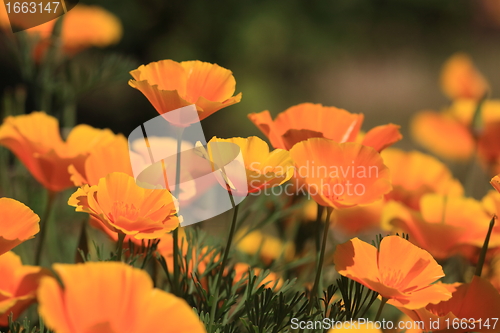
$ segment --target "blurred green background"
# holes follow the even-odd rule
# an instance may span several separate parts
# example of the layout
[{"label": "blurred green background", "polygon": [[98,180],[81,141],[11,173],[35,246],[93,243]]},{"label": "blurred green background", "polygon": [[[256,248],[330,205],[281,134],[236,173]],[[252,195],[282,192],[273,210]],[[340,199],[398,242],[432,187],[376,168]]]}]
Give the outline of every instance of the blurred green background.
[{"label": "blurred green background", "polygon": [[[181,61],[195,59],[216,63],[233,71],[237,82],[236,93],[243,92],[242,102],[222,110],[203,121],[206,138],[257,135],[261,134],[246,117],[247,113],[269,110],[274,115],[295,104],[309,102],[344,108],[351,112],[366,114],[364,129],[389,122],[400,124],[405,135],[410,114],[425,108],[438,109],[448,104],[439,87],[439,70],[446,58],[458,51],[468,52],[492,85],[494,95],[500,84],[500,0],[368,0],[304,1],[295,0],[277,1],[249,0],[189,1],[139,0],[85,0],[80,3],[100,5],[117,15],[123,23],[124,33],[121,42],[108,49],[129,57],[137,66],[162,59]],[[89,92],[78,100],[78,122],[109,128],[126,135],[141,123],[158,115],[142,94],[128,86],[124,80]],[[19,83],[19,76],[8,61],[0,63],[0,83],[2,88]],[[398,146],[409,147],[408,137]]]}]

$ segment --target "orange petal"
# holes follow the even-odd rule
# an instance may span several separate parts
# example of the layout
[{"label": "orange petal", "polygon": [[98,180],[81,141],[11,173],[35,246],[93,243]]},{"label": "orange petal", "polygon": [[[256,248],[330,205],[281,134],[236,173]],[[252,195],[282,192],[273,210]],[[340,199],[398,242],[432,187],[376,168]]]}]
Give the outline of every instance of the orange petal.
[{"label": "orange petal", "polygon": [[347,242],[339,245],[335,248],[334,259],[335,268],[339,274],[343,275],[369,287],[364,280],[379,281],[379,274],[377,264],[378,251],[375,247],[356,238],[354,238]]},{"label": "orange petal", "polygon": [[461,53],[457,53],[448,59],[443,66],[441,77],[441,84],[443,92],[451,99],[464,98],[470,98],[478,100],[484,96],[489,89],[487,81],[475,66],[471,58],[467,54]]},{"label": "orange petal", "polygon": [[296,144],[289,152],[296,166],[296,176],[305,179],[310,194],[319,204],[337,207],[346,207],[372,203],[380,199],[391,190],[389,171],[385,166],[380,156],[373,148],[350,142],[339,144],[331,140],[318,138],[314,138]]},{"label": "orange petal", "polygon": [[209,101],[216,102],[223,102],[231,98],[235,91],[236,81],[231,71],[216,64],[198,61],[185,61],[180,63],[187,74],[186,91],[186,100],[194,103],[202,97]]},{"label": "orange petal", "polygon": [[467,127],[449,116],[430,111],[421,111],[411,120],[411,129],[412,137],[421,145],[432,152],[447,159],[458,160],[466,160],[472,155],[474,148],[474,140]]},{"label": "orange petal", "polygon": [[389,125],[384,125],[375,127],[366,133],[363,139],[362,144],[373,148],[379,152],[402,139],[401,133],[399,132],[400,126],[392,124],[387,124]]},{"label": "orange petal", "polygon": [[378,259],[378,264],[381,276],[389,279],[394,278],[390,275],[395,266],[402,273],[403,280],[399,281],[402,288],[416,290],[429,285],[444,276],[443,269],[428,252],[416,246],[399,236],[387,236],[382,239],[380,246],[380,253]]},{"label": "orange petal", "polygon": [[0,213],[2,217],[0,221],[0,255],[10,250],[24,241],[33,238],[39,231],[39,224],[40,218],[30,208],[18,201],[8,198],[0,198]]}]

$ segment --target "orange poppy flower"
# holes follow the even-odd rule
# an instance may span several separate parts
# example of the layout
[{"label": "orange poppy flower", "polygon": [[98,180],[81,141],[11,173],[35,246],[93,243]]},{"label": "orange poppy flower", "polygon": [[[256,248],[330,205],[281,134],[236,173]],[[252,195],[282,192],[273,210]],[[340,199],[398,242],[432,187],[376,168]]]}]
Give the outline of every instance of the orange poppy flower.
[{"label": "orange poppy flower", "polygon": [[236,81],[231,71],[217,65],[199,61],[192,61],[176,62],[172,60],[164,60],[141,66],[129,73],[134,77],[129,81],[129,85],[141,91],[161,115],[166,113],[195,103],[198,113],[199,119],[187,119],[181,120],[179,125],[184,127],[204,119],[220,109],[241,101],[241,93],[234,96]]},{"label": "orange poppy flower", "polygon": [[61,138],[57,119],[42,112],[34,112],[28,115],[22,115],[14,117],[7,117],[0,128],[0,144],[11,150],[23,163],[37,181],[49,190],[54,192],[61,191],[73,186],[68,169],[71,164],[81,173],[84,167],[85,160],[91,150],[110,141],[116,136],[108,129],[102,130],[93,128],[87,125],[79,125],[72,129],[65,143]]},{"label": "orange poppy flower", "polygon": [[[232,193],[239,195],[246,195],[247,193],[260,193],[267,188],[280,185],[289,180],[293,175],[294,171],[293,164],[288,151],[281,149],[276,149],[270,152],[267,143],[256,136],[245,138],[238,137],[227,139],[212,138],[207,145],[208,153],[212,160],[224,159],[226,154],[237,156],[236,146],[231,145],[215,146],[216,143],[221,143],[228,142],[238,146],[243,159],[246,175],[246,179],[240,179],[233,177],[230,180],[233,186]],[[222,183],[225,180],[221,179]],[[226,183],[223,183],[226,187]]]},{"label": "orange poppy flower", "polygon": [[192,309],[185,301],[159,289],[153,288],[153,283],[149,275],[144,271],[120,262],[89,262],[84,264],[71,265],[65,264],[54,264],[53,267],[63,283],[62,287],[55,278],[43,278],[38,292],[39,304],[39,312],[47,326],[57,333],[76,333],[99,332],[113,333],[126,332],[142,333],[151,332],[177,333],[182,332],[202,333],[206,332],[201,322]]},{"label": "orange poppy flower", "polygon": [[12,312],[14,320],[30,305],[36,301],[36,291],[38,287],[40,278],[50,274],[47,270],[40,267],[23,265],[19,256],[12,252],[7,252],[0,256],[0,270],[1,274],[0,285],[0,326],[8,326],[8,317]]},{"label": "orange poppy flower", "polygon": [[[122,36],[122,25],[119,19],[115,15],[101,7],[94,5],[90,6],[80,3],[65,14],[62,26],[61,37],[63,50],[68,54],[72,55],[91,47],[98,47],[102,48],[119,42]],[[25,30],[29,35],[35,35],[41,39],[35,49],[35,58],[40,59],[51,42],[50,39],[56,20],[52,20],[48,22]],[[26,24],[22,22],[11,22],[23,29]]]},{"label": "orange poppy flower", "polygon": [[425,326],[425,331],[442,332],[498,332],[500,328],[498,321],[500,317],[500,294],[488,281],[480,277],[474,276],[472,282],[448,287],[452,292],[452,298],[436,304],[431,304],[419,309],[410,309],[398,307],[401,311],[409,316],[413,320],[422,322]]},{"label": "orange poppy flower", "polygon": [[393,191],[386,195],[386,199],[400,201],[412,209],[419,210],[420,200],[423,195],[429,193],[434,193],[446,195],[457,196],[462,196],[464,191],[461,184],[457,179],[453,178],[452,174],[444,164],[434,157],[415,151],[407,152],[397,149],[391,148],[384,150],[381,154],[385,165],[390,169]]},{"label": "orange poppy flower", "polygon": [[452,160],[466,160],[470,158],[474,150],[475,143],[472,135],[468,127],[458,121],[455,117],[448,113],[440,113],[432,111],[421,111],[412,118],[410,128],[412,136],[416,142],[433,153],[444,158]]},{"label": "orange poppy flower", "polygon": [[273,261],[283,256],[285,260],[290,261],[293,259],[295,252],[295,248],[293,243],[285,242],[276,237],[265,234],[258,230],[253,231],[247,234],[247,229],[243,228],[237,233],[235,237],[238,250],[247,254],[252,255],[259,253],[261,259],[267,264],[269,264]]},{"label": "orange poppy flower", "polygon": [[[387,204],[384,209],[384,220],[391,223],[396,229],[409,234],[411,241],[429,252],[436,258],[445,259],[461,251],[461,246],[472,246],[479,249],[483,244],[491,218],[485,211],[480,202],[470,198],[446,196],[435,194],[427,194],[422,197],[420,203],[420,213],[412,210],[394,201]],[[490,247],[500,246],[500,232],[495,228],[490,240]]]},{"label": "orange poppy flower", "polygon": [[[326,107],[319,104],[304,103],[291,107],[278,115],[274,121],[273,121],[268,110],[260,113],[252,113],[248,115],[249,119],[253,122],[270,141],[272,146],[275,148],[290,150],[296,143],[312,138],[327,138],[339,143],[348,142],[355,142],[361,127],[364,118],[363,114],[352,114],[345,110],[334,107]],[[370,146],[379,151],[396,142],[402,138],[397,125],[389,124],[388,125],[380,126],[374,128],[365,134],[362,145]]]},{"label": "orange poppy flower", "polygon": [[175,200],[168,190],[160,189],[147,189],[137,185],[134,178],[124,173],[114,172],[100,179],[98,185],[90,186],[85,184],[80,188],[69,198],[68,205],[76,207],[76,211],[88,213],[114,232],[120,232],[138,239],[155,239],[176,228],[180,222],[176,214]]},{"label": "orange poppy flower", "polygon": [[435,304],[450,298],[451,294],[447,289],[437,284],[431,284],[445,275],[441,267],[428,252],[417,247],[399,236],[387,236],[382,239],[379,252],[374,246],[355,238],[343,244],[338,245],[334,254],[334,261],[336,269],[340,274],[356,281],[377,292],[384,298],[388,298],[388,304],[404,307],[408,309],[418,309],[430,304]]},{"label": "orange poppy flower", "polygon": [[467,54],[461,53],[457,53],[448,59],[443,66],[441,74],[441,86],[444,93],[452,100],[460,98],[469,98],[477,100],[481,99],[489,89],[488,83],[475,66],[471,58]]},{"label": "orange poppy flower", "polygon": [[10,250],[26,240],[33,238],[40,230],[39,225],[40,218],[28,207],[22,203],[16,200],[8,198],[0,198],[0,213],[2,217],[0,221],[0,255]]},{"label": "orange poppy flower", "polygon": [[298,143],[289,151],[296,167],[296,177],[302,179],[309,194],[320,205],[340,208],[372,203],[380,199],[392,189],[390,182],[389,169],[384,165],[379,153],[372,148],[355,143],[339,143],[325,138],[314,138]]},{"label": "orange poppy flower", "polygon": [[69,172],[72,180],[75,186],[81,186],[85,184],[92,185],[97,185],[100,178],[102,178],[113,172],[121,172],[133,176],[130,160],[127,140],[123,135],[119,134],[108,143],[95,148],[89,154],[84,163],[82,172],[81,173],[76,169],[75,165],[70,165]]}]

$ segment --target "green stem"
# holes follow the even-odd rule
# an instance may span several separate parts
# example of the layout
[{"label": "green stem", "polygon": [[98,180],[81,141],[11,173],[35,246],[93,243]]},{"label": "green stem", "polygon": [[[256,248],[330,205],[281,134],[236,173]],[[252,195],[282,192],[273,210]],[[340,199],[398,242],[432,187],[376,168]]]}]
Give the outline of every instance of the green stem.
[{"label": "green stem", "polygon": [[318,291],[318,287],[320,282],[322,271],[326,246],[327,241],[331,215],[333,211],[333,207],[326,207],[327,211],[326,218],[324,225],[323,235],[321,247],[319,253],[319,258],[317,263],[317,267],[315,279],[311,293],[311,299],[309,305],[309,312],[311,311],[314,304],[317,298]]},{"label": "green stem", "polygon": [[[174,273],[172,289],[175,296],[180,296],[179,277],[180,273],[179,266],[179,257],[178,234],[178,227],[172,231],[173,245],[173,265]],[[180,200],[178,197],[179,193],[180,181],[181,152],[181,147],[183,131],[184,129],[178,126],[177,131],[177,147],[176,170],[176,180],[174,185],[175,187],[173,196],[178,200],[180,204]]]},{"label": "green stem", "polygon": [[48,190],[47,195],[47,200],[45,210],[42,218],[40,224],[39,242],[38,242],[35,255],[35,265],[38,266],[40,265],[44,242],[46,234],[48,227],[50,215],[55,200],[56,192]]},{"label": "green stem", "polygon": [[211,328],[215,323],[215,318],[218,301],[220,290],[220,285],[223,274],[227,263],[228,258],[236,227],[235,229],[238,213],[238,207],[235,203],[231,191],[229,191],[229,195],[234,211],[226,246],[224,251],[222,260],[221,267],[218,273],[216,282],[214,296],[211,307],[210,319],[210,328],[209,332],[211,332]]},{"label": "green stem", "polygon": [[498,218],[495,216],[493,216],[490,222],[488,231],[482,248],[480,254],[477,266],[475,271],[475,275],[480,277],[482,273],[482,269],[485,261],[486,255],[488,250],[489,242],[493,228],[495,224],[495,220]]},{"label": "green stem", "polygon": [[116,261],[121,261],[122,254],[123,250],[123,243],[126,235],[122,232],[118,232],[118,240],[116,250]]},{"label": "green stem", "polygon": [[317,215],[315,224],[317,231],[315,237],[316,251],[318,252],[320,249],[320,237],[319,228],[323,213],[324,209],[324,206],[317,204]]},{"label": "green stem", "polygon": [[376,315],[374,321],[378,321],[379,320],[383,309],[388,300],[388,298],[386,298],[382,297],[381,302]]}]

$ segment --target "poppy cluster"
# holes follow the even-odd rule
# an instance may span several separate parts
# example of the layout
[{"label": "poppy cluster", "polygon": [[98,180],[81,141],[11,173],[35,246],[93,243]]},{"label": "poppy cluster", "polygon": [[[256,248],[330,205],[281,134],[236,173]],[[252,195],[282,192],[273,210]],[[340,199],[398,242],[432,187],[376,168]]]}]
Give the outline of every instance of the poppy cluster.
[{"label": "poppy cluster", "polygon": [[[258,137],[211,138],[206,145],[176,142],[149,136],[142,150],[136,141],[128,141],[123,135],[81,124],[74,127],[62,138],[58,119],[43,110],[4,118],[0,130],[0,145],[12,152],[47,193],[47,208],[43,220],[23,203],[12,198],[0,197],[0,326],[9,326],[9,317],[16,321],[29,306],[38,301],[38,315],[54,333],[183,332],[237,332],[236,327],[245,327],[250,332],[285,332],[294,311],[310,319],[323,311],[325,315],[348,314],[348,301],[342,288],[323,288],[341,276],[357,286],[356,291],[374,292],[371,304],[380,304],[375,320],[381,317],[386,302],[410,320],[428,323],[421,331],[445,331],[449,320],[465,321],[464,332],[492,318],[500,318],[500,227],[492,224],[500,209],[500,150],[497,137],[500,129],[500,102],[488,99],[489,84],[467,55],[457,54],[444,64],[442,76],[443,91],[453,102],[443,112],[421,111],[412,119],[411,130],[417,142],[440,157],[459,160],[477,158],[491,175],[493,188],[479,200],[466,196],[464,187],[441,160],[418,151],[404,151],[390,146],[403,139],[398,124],[384,124],[362,132],[364,115],[331,106],[308,103],[294,105],[272,118],[269,110],[247,116],[271,144]],[[129,85],[145,96],[160,115],[182,131],[220,110],[240,102],[242,93],[235,94],[237,81],[230,70],[211,62],[163,60],[143,65],[130,72]],[[183,227],[182,203],[195,213],[198,207],[188,205],[205,190],[195,186],[189,194],[167,183],[150,183],[133,172],[147,166],[155,144],[193,151],[211,164],[218,173],[219,188],[229,193],[233,214],[225,246],[204,239],[212,239],[194,226]],[[115,250],[107,259],[96,249],[98,261],[91,257],[84,227],[78,246],[83,258],[74,263],[53,263],[49,255],[43,258],[52,265],[52,270],[42,267],[40,259],[52,204],[60,199],[89,220],[88,224],[111,239]],[[63,27],[63,49],[70,55],[92,46],[106,46],[119,40],[122,27],[115,17],[99,8],[80,5],[68,14]],[[23,265],[20,257],[11,250],[33,238],[38,242],[35,265]],[[241,156],[240,164],[225,166],[217,162],[220,144],[230,145],[232,154]],[[458,257],[466,267],[478,266],[475,275],[452,276],[448,264]],[[27,32],[41,34],[40,52],[52,26],[40,26]],[[168,117],[187,105],[196,108],[196,116],[184,114]],[[287,186],[293,189],[272,197],[267,190]],[[273,329],[263,321],[266,315],[280,320]],[[223,328],[234,313],[244,319]],[[166,178],[166,167],[173,167],[162,160],[158,170]],[[244,170],[238,177],[226,172],[235,166]],[[245,203],[235,205],[235,196],[249,197]],[[291,278],[300,275],[307,277],[295,286]],[[82,21],[89,25],[86,31],[75,32]],[[499,327],[481,327],[478,331],[500,331]],[[183,175],[178,163],[174,168],[181,180]],[[384,234],[373,245],[366,241]],[[264,308],[271,300],[280,305]],[[299,305],[299,297],[307,298],[305,305]],[[159,276],[158,267],[164,268],[165,276]],[[287,297],[294,287],[296,296]]]}]

